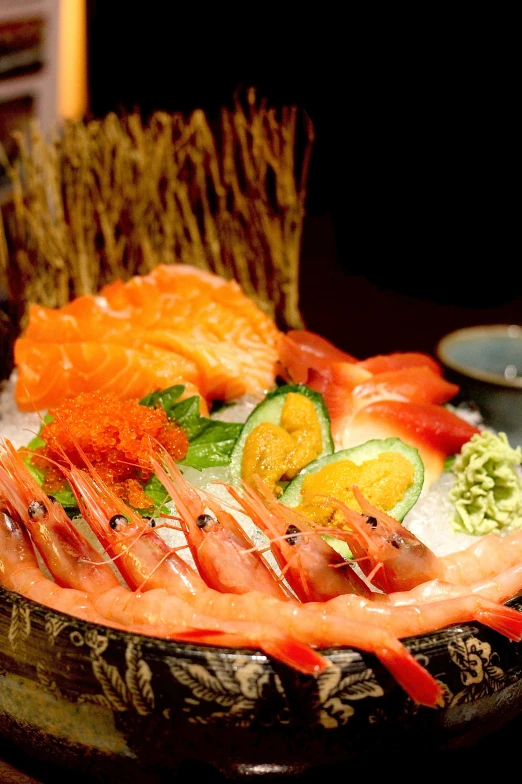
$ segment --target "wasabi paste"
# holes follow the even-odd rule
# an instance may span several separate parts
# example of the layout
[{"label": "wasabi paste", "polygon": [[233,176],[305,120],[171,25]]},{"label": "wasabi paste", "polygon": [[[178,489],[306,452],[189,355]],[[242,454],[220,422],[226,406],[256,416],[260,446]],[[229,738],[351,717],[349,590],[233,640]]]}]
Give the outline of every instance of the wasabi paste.
[{"label": "wasabi paste", "polygon": [[515,449],[510,446],[506,434],[501,432],[497,435],[487,431],[473,436],[462,448],[460,453],[456,458],[452,469],[456,476],[455,483],[449,494],[449,498],[454,504],[455,512],[452,522],[452,529],[458,533],[465,533],[479,536],[522,528],[522,486],[521,475],[517,469],[522,463],[522,450],[520,446]]}]

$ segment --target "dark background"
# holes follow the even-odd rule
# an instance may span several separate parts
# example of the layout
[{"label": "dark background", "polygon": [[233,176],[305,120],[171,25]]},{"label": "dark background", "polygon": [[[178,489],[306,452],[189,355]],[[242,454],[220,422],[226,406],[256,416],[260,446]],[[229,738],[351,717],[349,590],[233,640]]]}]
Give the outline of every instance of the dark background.
[{"label": "dark background", "polygon": [[332,10],[285,19],[280,7],[259,7],[257,19],[198,9],[170,21],[164,14],[165,4],[152,1],[121,13],[116,4],[89,0],[89,86],[91,115],[101,116],[110,111],[141,111],[144,117],[156,109],[189,112],[199,107],[214,118],[238,88],[252,86],[273,105],[295,104],[307,111],[317,134],[311,164],[302,251],[301,309],[307,326],[359,357],[399,350],[433,351],[437,340],[451,328],[489,322],[522,323],[518,187],[520,179],[520,122],[514,96],[518,94],[509,48],[493,47],[486,37],[474,40],[464,30],[431,40],[425,29],[393,24],[388,34],[385,18],[363,27],[342,19]]}]

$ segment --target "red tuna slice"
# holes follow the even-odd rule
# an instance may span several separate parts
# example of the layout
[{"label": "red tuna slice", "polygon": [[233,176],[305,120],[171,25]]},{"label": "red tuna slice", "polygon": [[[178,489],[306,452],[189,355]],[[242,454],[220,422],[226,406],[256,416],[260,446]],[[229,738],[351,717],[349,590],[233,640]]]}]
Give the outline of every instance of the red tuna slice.
[{"label": "red tuna slice", "polygon": [[354,388],[353,393],[355,407],[360,408],[378,400],[387,399],[401,400],[422,404],[426,403],[443,404],[454,398],[461,389],[457,384],[451,383],[427,366],[411,366],[405,368],[378,373]]},{"label": "red tuna slice", "polygon": [[444,406],[427,403],[423,404],[392,400],[380,400],[360,409],[346,424],[340,442],[343,449],[359,445],[371,439],[381,439],[396,437],[418,449],[425,468],[425,480],[424,487],[428,487],[441,475],[446,458],[459,452],[464,444],[474,435],[481,431]]},{"label": "red tuna slice", "polygon": [[375,355],[359,362],[358,365],[375,374],[390,371],[414,367],[425,366],[430,368],[439,375],[443,375],[443,370],[441,365],[429,355],[419,352],[394,352],[386,355]]}]

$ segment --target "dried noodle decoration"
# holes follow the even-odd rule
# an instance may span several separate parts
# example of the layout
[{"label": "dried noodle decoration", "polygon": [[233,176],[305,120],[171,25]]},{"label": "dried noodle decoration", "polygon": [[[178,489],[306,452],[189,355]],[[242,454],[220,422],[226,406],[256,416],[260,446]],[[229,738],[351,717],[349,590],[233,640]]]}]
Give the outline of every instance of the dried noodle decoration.
[{"label": "dried noodle decoration", "polygon": [[4,236],[0,222],[0,286],[21,309],[17,316],[23,326],[31,301],[54,308],[79,295],[96,293],[106,282],[148,272],[159,263],[188,263],[238,281],[246,293],[283,327],[302,327],[299,305],[299,261],[308,165],[313,138],[311,122],[295,107],[285,107],[279,112],[257,101],[254,90],[248,91],[245,106],[236,98],[233,110],[222,109],[220,130],[214,134],[204,113],[200,109],[188,116],[155,112],[146,125],[137,113],[119,119],[114,113],[101,120],[65,123],[49,143],[35,124],[27,135],[14,134],[19,154],[17,162],[11,165],[3,154],[2,162],[12,183],[12,200],[9,210],[4,209]]}]

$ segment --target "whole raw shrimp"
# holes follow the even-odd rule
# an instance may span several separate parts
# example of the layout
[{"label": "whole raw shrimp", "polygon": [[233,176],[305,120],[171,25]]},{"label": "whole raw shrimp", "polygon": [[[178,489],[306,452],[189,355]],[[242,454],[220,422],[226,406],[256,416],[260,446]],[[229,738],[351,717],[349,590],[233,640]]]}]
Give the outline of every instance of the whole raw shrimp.
[{"label": "whole raw shrimp", "polygon": [[272,552],[286,579],[298,597],[303,601],[326,601],[341,594],[354,594],[370,597],[371,590],[364,581],[342,557],[320,537],[305,517],[276,501],[275,497],[257,476],[256,486],[258,493],[246,482],[242,483],[242,495],[232,486],[226,486],[229,492],[244,511],[269,538]]},{"label": "whole raw shrimp", "polygon": [[[162,465],[156,461],[157,477],[169,483],[169,494],[174,502],[179,515],[178,519],[186,536],[195,564],[207,585],[219,591],[239,594],[254,590],[259,591],[283,600],[295,599],[257,550],[235,518],[210,493],[204,494],[204,498],[184,479],[174,460],[169,460],[168,475]],[[207,508],[213,513],[208,515]]]},{"label": "whole raw shrimp", "polygon": [[[88,594],[78,590],[62,588],[52,580],[45,576],[40,567],[27,531],[17,520],[15,516],[0,511],[0,582],[2,586],[53,609],[93,622],[111,625],[109,621],[96,610]],[[122,628],[118,623],[117,628]]]},{"label": "whole raw shrimp", "polygon": [[[160,587],[136,592],[121,584],[108,563],[100,562],[100,554],[72,523],[61,506],[43,492],[26,467],[20,456],[8,440],[4,440],[4,453],[0,462],[0,491],[10,509],[14,509],[28,529],[32,539],[51,574],[60,586],[85,591],[98,614],[109,621],[126,627],[146,626],[149,634],[155,630],[153,635],[232,647],[255,647],[305,673],[313,675],[329,667],[329,661],[305,642],[296,640],[285,631],[270,623],[258,623],[245,619],[228,621],[198,612],[191,605]],[[107,519],[105,525],[117,527],[117,521]]]},{"label": "whole raw shrimp", "polygon": [[[328,606],[336,612],[350,614],[363,620],[380,617],[382,623],[387,624],[399,637],[424,631],[431,631],[454,622],[464,622],[465,618],[478,620],[515,640],[519,638],[522,614],[500,605],[522,592],[522,561],[507,569],[471,583],[453,583],[446,580],[432,579],[421,583],[408,590],[389,593],[371,592],[358,599],[354,596],[340,594],[329,601]],[[295,510],[284,505],[258,480],[256,490],[244,482],[242,496],[232,486],[228,489],[244,510],[252,514],[262,527],[281,532],[286,526],[292,526],[292,533],[282,538],[306,542],[311,549],[318,540],[322,543],[321,535],[332,530],[307,527],[307,519]],[[323,566],[315,570],[307,570],[304,577],[308,594],[313,595],[323,590],[316,583],[328,569],[336,569],[337,564],[332,565],[331,557],[326,554]],[[398,607],[414,606],[414,614],[396,612]],[[315,555],[317,560],[324,554],[323,546],[316,549]],[[287,577],[297,592],[298,586],[291,581],[287,571]],[[435,603],[437,607],[424,607],[428,603]],[[281,548],[282,562],[287,556]],[[301,572],[296,577],[301,580]]]},{"label": "whole raw shrimp", "polygon": [[437,579],[450,583],[461,583],[470,584],[498,574],[522,561],[522,530],[505,536],[490,534],[480,539],[465,549],[439,558],[410,531],[393,518],[372,505],[355,485],[354,494],[362,510],[362,515],[334,498],[329,500],[344,513],[346,525],[332,532],[337,538],[346,541],[355,559],[372,584],[387,593],[394,591],[406,591],[426,581]]},{"label": "whole raw shrimp", "polygon": [[[87,592],[71,588],[62,587],[43,573],[38,562],[32,542],[25,526],[18,521],[16,513],[8,513],[0,511],[0,584],[6,588],[50,608],[90,622],[138,634],[168,637],[172,629],[148,624],[121,624],[102,615],[96,608]],[[190,632],[184,639],[190,639]]]}]

